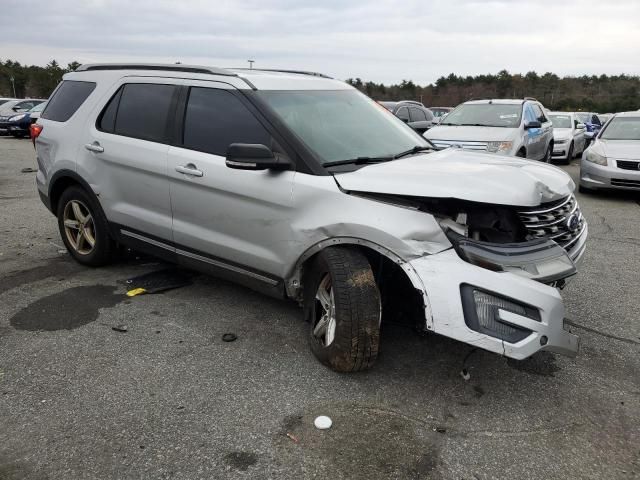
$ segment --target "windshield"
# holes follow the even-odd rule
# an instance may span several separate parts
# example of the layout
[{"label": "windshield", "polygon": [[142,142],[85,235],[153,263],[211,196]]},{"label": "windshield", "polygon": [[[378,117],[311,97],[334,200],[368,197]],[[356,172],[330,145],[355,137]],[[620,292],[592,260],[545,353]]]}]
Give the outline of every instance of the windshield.
[{"label": "windshield", "polygon": [[377,103],[355,90],[339,90],[335,91],[260,91],[256,92],[285,124],[318,158],[322,164],[362,157],[382,157],[391,156],[418,146],[430,147],[429,143],[400,120],[380,107]]},{"label": "windshield", "polygon": [[37,112],[41,112],[45,107],[47,103],[48,102],[43,102],[39,104],[30,109],[29,112],[33,113]]},{"label": "windshield", "polygon": [[550,119],[554,128],[572,128],[571,121],[571,115],[549,115]]},{"label": "windshield", "polygon": [[447,114],[450,110],[438,108],[433,108],[429,109],[431,110],[434,116],[438,118],[443,116]]},{"label": "windshield", "polygon": [[481,104],[463,104],[458,107],[452,112],[448,114],[445,120],[441,125],[465,125],[515,128],[520,125],[522,106],[521,104],[495,104],[483,103]]},{"label": "windshield", "polygon": [[607,140],[640,140],[640,117],[614,117],[607,125],[600,137],[600,139]]}]

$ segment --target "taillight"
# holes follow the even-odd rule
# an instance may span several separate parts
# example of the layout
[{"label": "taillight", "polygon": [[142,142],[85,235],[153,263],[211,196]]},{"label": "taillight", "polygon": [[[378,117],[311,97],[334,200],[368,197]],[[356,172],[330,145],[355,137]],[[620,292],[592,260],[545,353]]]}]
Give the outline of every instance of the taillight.
[{"label": "taillight", "polygon": [[30,137],[32,140],[35,149],[35,141],[38,136],[39,136],[43,129],[43,126],[35,123],[30,125]]}]

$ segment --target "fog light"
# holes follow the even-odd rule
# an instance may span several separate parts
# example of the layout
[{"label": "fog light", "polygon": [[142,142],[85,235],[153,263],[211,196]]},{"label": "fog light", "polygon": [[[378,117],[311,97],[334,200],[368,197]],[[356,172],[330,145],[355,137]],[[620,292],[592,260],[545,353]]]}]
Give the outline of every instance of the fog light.
[{"label": "fog light", "polygon": [[473,330],[512,343],[517,343],[531,334],[531,330],[506,322],[500,318],[499,311],[502,310],[526,317],[536,321],[541,321],[539,310],[533,307],[479,289],[469,285],[462,285],[461,290],[465,323]]}]

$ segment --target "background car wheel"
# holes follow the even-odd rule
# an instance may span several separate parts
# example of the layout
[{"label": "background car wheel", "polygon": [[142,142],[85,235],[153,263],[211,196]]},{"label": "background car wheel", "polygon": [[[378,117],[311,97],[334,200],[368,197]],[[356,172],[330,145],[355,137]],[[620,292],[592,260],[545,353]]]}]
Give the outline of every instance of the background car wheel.
[{"label": "background car wheel", "polygon": [[548,163],[552,162],[551,161],[553,149],[553,145],[551,144],[550,143],[543,159],[543,162]]},{"label": "background car wheel", "polygon": [[516,154],[517,157],[526,158],[526,154],[525,150],[521,149]]},{"label": "background car wheel", "polygon": [[574,144],[575,143],[571,142],[567,155],[566,159],[563,159],[563,164],[568,165],[572,162],[571,161],[574,157]]},{"label": "background car wheel", "polygon": [[376,284],[371,267],[366,257],[358,250],[351,247],[329,247],[318,254],[305,278],[304,295],[304,306],[305,318],[310,322],[309,339],[311,349],[320,362],[339,372],[350,372],[368,369],[374,364],[378,353],[381,317],[381,306],[380,293]]},{"label": "background car wheel", "polygon": [[592,189],[579,185],[578,187],[578,191],[581,193],[586,194],[592,194],[596,192]]},{"label": "background car wheel", "polygon": [[63,241],[71,256],[81,264],[89,266],[101,266],[110,263],[115,246],[109,234],[107,221],[100,207],[93,197],[80,187],[71,187],[64,191],[58,202],[57,213],[59,230]]}]

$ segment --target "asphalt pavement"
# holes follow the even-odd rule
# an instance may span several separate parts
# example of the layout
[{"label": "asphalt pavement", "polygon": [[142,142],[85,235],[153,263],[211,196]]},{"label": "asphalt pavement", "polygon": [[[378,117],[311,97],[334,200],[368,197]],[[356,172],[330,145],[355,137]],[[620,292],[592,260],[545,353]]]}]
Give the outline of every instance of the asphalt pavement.
[{"label": "asphalt pavement", "polygon": [[[370,372],[339,375],[318,364],[306,344],[307,327],[296,303],[275,300],[213,277],[195,275],[191,285],[159,294],[127,298],[125,279],[166,267],[150,258],[129,258],[107,268],[91,269],[75,264],[63,249],[55,219],[38,200],[34,173],[21,170],[35,166],[34,148],[29,141],[0,136],[0,479],[313,479],[640,479],[640,195],[623,194],[579,195],[578,199],[591,228],[588,249],[580,272],[564,291],[567,321],[581,338],[581,352],[575,360],[542,352],[520,363],[434,335],[419,336],[403,325],[384,325],[379,360]],[[332,418],[333,428],[321,432],[312,425],[317,414]],[[576,179],[579,162],[563,168]],[[224,333],[235,333],[237,341],[222,342]],[[463,367],[470,373],[467,381],[460,375]]]}]

